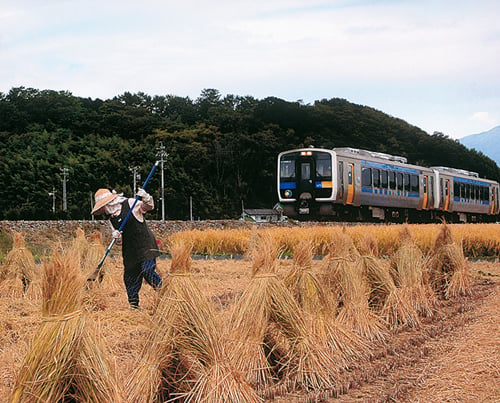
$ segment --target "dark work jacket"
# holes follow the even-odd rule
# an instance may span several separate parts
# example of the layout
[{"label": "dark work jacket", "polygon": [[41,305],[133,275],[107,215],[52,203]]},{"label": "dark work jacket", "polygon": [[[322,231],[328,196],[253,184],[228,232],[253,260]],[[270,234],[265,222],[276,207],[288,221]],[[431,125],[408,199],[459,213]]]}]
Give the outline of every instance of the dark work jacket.
[{"label": "dark work jacket", "polygon": [[[131,213],[124,227],[122,235],[122,249],[123,263],[126,269],[145,261],[153,259],[160,255],[155,237],[145,221],[141,222],[136,219],[133,213]],[[128,199],[122,203],[121,211],[119,215],[110,219],[111,223],[115,229],[119,229],[120,225],[130,209]]]}]

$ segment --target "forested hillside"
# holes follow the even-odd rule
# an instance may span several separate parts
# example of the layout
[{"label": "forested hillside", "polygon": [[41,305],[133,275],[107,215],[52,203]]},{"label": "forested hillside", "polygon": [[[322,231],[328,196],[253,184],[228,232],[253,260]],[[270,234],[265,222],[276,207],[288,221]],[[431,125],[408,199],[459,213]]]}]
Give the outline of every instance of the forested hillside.
[{"label": "forested hillside", "polygon": [[[192,196],[194,217],[203,219],[232,218],[240,216],[242,203],[248,208],[271,207],[276,203],[276,158],[279,151],[300,146],[333,147],[350,146],[406,156],[411,163],[456,167],[478,172],[483,177],[500,180],[500,172],[495,163],[480,153],[469,151],[459,143],[438,132],[431,136],[418,128],[366,106],[357,105],[338,98],[316,101],[312,106],[271,97],[259,100],[249,96],[221,95],[216,89],[205,89],[196,100],[172,95],[160,96],[127,93],[108,100],[75,97],[70,93],[19,87],[0,95],[0,183],[2,190],[0,201],[0,219],[90,219],[91,196],[99,187],[108,187],[131,196],[133,179],[129,167],[139,166],[143,181],[156,160],[160,141],[164,144],[169,155],[165,164],[165,202],[167,219],[187,219],[189,215],[189,201]],[[61,171],[63,167],[68,169],[67,195],[68,212],[61,211],[62,183]],[[148,188],[159,205],[161,174],[158,170]],[[57,199],[56,213],[52,213],[52,189],[56,189]],[[162,218],[158,210],[149,218]]]}]

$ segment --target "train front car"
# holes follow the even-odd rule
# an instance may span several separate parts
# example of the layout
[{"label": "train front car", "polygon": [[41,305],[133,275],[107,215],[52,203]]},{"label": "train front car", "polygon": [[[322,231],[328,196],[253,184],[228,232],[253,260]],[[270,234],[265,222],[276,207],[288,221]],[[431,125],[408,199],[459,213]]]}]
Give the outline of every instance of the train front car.
[{"label": "train front car", "polygon": [[330,207],[336,196],[336,189],[334,181],[336,164],[336,157],[334,151],[322,149],[307,148],[287,151],[280,153],[278,157],[278,168],[277,185],[279,201],[283,207],[285,216],[303,219],[311,219],[330,214],[324,209]]}]

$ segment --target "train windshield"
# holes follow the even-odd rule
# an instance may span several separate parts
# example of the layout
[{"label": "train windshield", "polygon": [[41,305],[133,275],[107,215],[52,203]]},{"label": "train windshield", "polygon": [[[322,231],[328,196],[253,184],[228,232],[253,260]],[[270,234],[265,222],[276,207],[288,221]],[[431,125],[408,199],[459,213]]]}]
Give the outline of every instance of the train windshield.
[{"label": "train windshield", "polygon": [[282,179],[294,179],[296,174],[295,173],[295,159],[284,159],[287,157],[283,157],[285,158],[281,160],[280,165],[280,175]]},{"label": "train windshield", "polygon": [[332,172],[332,163],[330,155],[325,153],[318,153],[316,163],[316,176],[318,179],[323,178],[331,178]]}]

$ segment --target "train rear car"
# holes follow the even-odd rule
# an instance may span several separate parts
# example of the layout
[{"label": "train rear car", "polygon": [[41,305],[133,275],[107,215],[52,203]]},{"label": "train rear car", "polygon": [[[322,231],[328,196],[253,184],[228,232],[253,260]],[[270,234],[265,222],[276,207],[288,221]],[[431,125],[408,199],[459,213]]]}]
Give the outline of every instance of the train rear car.
[{"label": "train rear car", "polygon": [[439,191],[438,203],[435,208],[440,211],[444,219],[451,222],[481,222],[494,221],[498,218],[499,210],[498,200],[499,196],[499,186],[498,182],[486,179],[480,178],[477,173],[455,168],[443,167],[433,167],[437,180]]}]

